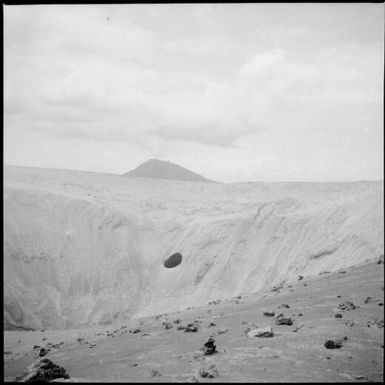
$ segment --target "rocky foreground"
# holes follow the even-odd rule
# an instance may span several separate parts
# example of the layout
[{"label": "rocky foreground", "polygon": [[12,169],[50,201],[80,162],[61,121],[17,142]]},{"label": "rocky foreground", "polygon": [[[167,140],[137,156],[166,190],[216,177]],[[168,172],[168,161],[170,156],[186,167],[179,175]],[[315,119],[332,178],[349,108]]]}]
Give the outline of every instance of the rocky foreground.
[{"label": "rocky foreground", "polygon": [[56,375],[55,379],[47,375],[46,381],[75,382],[109,381],[130,382],[294,382],[318,381],[353,382],[383,381],[384,350],[383,315],[384,287],[383,256],[376,261],[330,273],[326,271],[313,278],[298,277],[297,282],[273,287],[259,294],[235,297],[229,300],[210,301],[207,306],[188,308],[184,311],[147,317],[120,324],[65,331],[5,331],[4,372],[4,381],[33,381],[32,370],[46,366],[52,369]]}]

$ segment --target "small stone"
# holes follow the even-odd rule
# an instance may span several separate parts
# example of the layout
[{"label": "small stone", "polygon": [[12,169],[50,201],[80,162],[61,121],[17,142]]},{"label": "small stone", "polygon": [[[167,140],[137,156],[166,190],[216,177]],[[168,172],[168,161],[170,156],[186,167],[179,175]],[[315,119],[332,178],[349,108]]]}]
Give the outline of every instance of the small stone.
[{"label": "small stone", "polygon": [[372,298],[373,297],[367,297],[364,302],[364,303],[368,303],[371,302]]},{"label": "small stone", "polygon": [[303,314],[301,313],[299,313],[298,316],[303,316]]},{"label": "small stone", "polygon": [[281,304],[281,305],[277,307],[279,308],[289,308],[291,307],[287,304]]},{"label": "small stone", "polygon": [[173,321],[173,323],[178,324],[182,321],[179,319],[177,319]]},{"label": "small stone", "polygon": [[304,277],[301,275],[298,276],[298,281],[302,280]]},{"label": "small stone", "polygon": [[219,334],[223,334],[227,332],[229,330],[226,328],[222,328],[218,330],[217,333]]},{"label": "small stone", "polygon": [[166,322],[164,326],[165,328],[166,329],[171,329],[173,327],[172,324],[167,322],[167,324]]},{"label": "small stone", "polygon": [[186,327],[182,325],[179,325],[177,328],[177,330],[185,330]]},{"label": "small stone", "polygon": [[341,318],[344,316],[340,313],[338,313],[333,316],[336,318]]},{"label": "small stone", "polygon": [[276,324],[279,325],[292,325],[293,323],[291,318],[289,317],[287,318],[281,318],[276,320]]},{"label": "small stone", "polygon": [[275,313],[274,311],[264,311],[263,313],[265,316],[272,317],[276,314]]},{"label": "small stone", "polygon": [[215,353],[216,352],[216,348],[215,341],[211,336],[207,341],[207,342],[204,343],[204,347],[199,350],[203,351],[204,355],[210,355]]},{"label": "small stone", "polygon": [[263,337],[267,338],[269,337],[273,337],[274,334],[272,328],[270,327],[267,327],[263,328],[259,328],[251,330],[247,332],[247,336],[251,338],[252,337]]},{"label": "small stone", "polygon": [[330,349],[341,348],[343,345],[342,340],[338,339],[336,340],[327,340],[324,345],[326,348]]},{"label": "small stone", "polygon": [[211,323],[207,326],[212,327],[217,325],[213,322],[209,322]]},{"label": "small stone", "polygon": [[43,357],[48,353],[46,349],[42,348],[41,348],[39,353],[39,357]]},{"label": "small stone", "polygon": [[134,334],[141,332],[141,329],[137,328],[138,329],[135,329],[131,332]]},{"label": "small stone", "polygon": [[196,325],[189,323],[191,324],[188,324],[186,328],[183,330],[186,332],[196,332],[198,331],[198,327]]}]

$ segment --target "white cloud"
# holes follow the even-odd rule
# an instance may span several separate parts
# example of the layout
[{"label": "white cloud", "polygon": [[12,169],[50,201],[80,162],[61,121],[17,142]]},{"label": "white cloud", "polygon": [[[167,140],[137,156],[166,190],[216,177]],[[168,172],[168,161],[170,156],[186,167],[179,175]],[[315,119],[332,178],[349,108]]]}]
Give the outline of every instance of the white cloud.
[{"label": "white cloud", "polygon": [[[243,4],[243,8],[228,8],[224,5],[203,5],[183,7],[148,7],[150,12],[139,6],[53,6],[5,7],[5,79],[4,100],[6,135],[11,137],[18,129],[28,133],[47,136],[52,140],[83,140],[85,149],[91,138],[102,143],[115,141],[137,147],[138,155],[171,153],[188,163],[188,159],[174,148],[176,144],[186,152],[197,151],[205,154],[202,161],[209,159],[210,150],[217,152],[223,161],[227,154],[242,159],[243,164],[261,164],[273,171],[279,162],[297,164],[304,159],[293,161],[301,151],[309,158],[311,152],[300,148],[304,145],[302,137],[306,133],[309,146],[320,140],[327,146],[328,135],[317,135],[324,130],[334,132],[337,138],[344,138],[348,129],[364,132],[359,123],[365,118],[364,126],[369,128],[365,144],[354,136],[362,152],[377,143],[382,119],[378,109],[383,100],[383,34],[369,41],[367,36],[364,42],[340,39],[331,45],[333,33],[339,38],[340,25],[330,31],[330,22],[323,31],[321,18],[316,28],[287,20],[287,24],[260,15],[257,8]],[[225,172],[236,177],[241,171],[252,177],[253,173],[229,168]],[[350,157],[357,156],[354,141],[349,139]],[[103,168],[107,167],[108,159],[116,165],[116,158],[106,156]],[[177,14],[179,19],[170,25],[170,14]],[[342,36],[353,36],[348,28]],[[268,13],[279,19],[279,13]],[[333,148],[333,160],[338,155]],[[362,24],[370,22],[363,17]]]}]

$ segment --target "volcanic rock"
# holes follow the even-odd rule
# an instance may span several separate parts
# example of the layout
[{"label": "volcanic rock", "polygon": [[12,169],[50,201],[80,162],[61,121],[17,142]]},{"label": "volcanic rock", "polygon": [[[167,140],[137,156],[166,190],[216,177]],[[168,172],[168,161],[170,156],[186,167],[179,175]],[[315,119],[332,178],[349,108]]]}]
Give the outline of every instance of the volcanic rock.
[{"label": "volcanic rock", "polygon": [[68,380],[69,376],[64,368],[57,365],[47,358],[44,358],[32,364],[27,368],[27,370],[20,375],[16,377],[16,381],[21,382],[34,382],[38,381],[43,382],[49,382],[55,379],[60,378],[64,378]]}]

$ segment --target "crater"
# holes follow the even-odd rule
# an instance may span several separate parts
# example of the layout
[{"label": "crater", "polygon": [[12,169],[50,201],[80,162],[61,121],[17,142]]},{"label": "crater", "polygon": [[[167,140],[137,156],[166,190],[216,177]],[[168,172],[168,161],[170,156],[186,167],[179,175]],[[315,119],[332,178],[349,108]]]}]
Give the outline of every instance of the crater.
[{"label": "crater", "polygon": [[164,267],[169,268],[173,268],[177,266],[181,263],[182,259],[182,254],[178,252],[177,252],[168,257],[163,263]]}]

